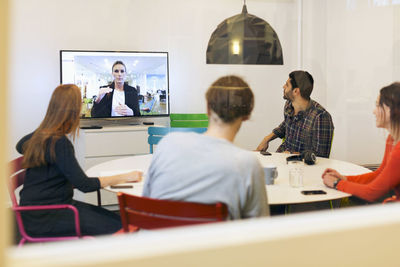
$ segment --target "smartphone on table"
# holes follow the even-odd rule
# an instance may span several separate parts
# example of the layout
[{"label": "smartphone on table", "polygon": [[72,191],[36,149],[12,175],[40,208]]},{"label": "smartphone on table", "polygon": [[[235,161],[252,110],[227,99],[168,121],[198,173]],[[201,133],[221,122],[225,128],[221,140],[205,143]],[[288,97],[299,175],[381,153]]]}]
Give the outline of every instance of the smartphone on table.
[{"label": "smartphone on table", "polygon": [[323,194],[327,194],[326,191],[320,190],[305,190],[300,192],[305,195],[316,195]]}]

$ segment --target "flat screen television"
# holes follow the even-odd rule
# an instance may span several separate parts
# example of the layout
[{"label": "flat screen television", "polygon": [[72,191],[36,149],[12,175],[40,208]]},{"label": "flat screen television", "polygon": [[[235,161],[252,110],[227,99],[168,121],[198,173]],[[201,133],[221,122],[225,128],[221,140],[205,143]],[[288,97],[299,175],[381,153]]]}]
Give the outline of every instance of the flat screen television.
[{"label": "flat screen television", "polygon": [[[81,89],[82,101],[81,119],[106,118],[117,118],[147,116],[169,116],[169,83],[168,52],[107,51],[60,50],[60,74],[61,84],[67,84],[71,83],[76,85]],[[121,99],[116,96],[121,97],[121,90],[112,89],[114,83],[114,79],[112,65],[118,61],[122,61],[126,68],[124,75],[124,92]],[[121,114],[115,107],[124,104],[134,110],[125,114]],[[110,87],[108,94],[99,94],[100,88]],[[97,112],[101,108],[104,112]],[[119,82],[122,83],[120,78]]]}]

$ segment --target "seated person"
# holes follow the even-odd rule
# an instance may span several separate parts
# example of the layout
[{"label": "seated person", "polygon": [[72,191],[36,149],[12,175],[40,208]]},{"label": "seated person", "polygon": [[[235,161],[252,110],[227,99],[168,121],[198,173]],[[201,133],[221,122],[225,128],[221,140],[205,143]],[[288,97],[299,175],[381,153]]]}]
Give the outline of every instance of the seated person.
[{"label": "seated person", "polygon": [[140,110],[141,110],[148,113],[149,112],[153,109],[153,106],[155,102],[155,100],[152,96],[148,94],[148,95],[145,96],[146,102],[143,102],[140,106]]},{"label": "seated person", "polygon": [[191,132],[175,132],[168,135],[160,141],[154,154],[144,187],[143,195],[151,198],[164,199],[211,204],[219,202],[225,203],[228,207],[229,220],[269,215],[263,170],[255,154],[237,147],[232,143],[243,122],[249,118],[254,104],[253,94],[247,83],[237,76],[227,76],[219,79],[211,85],[206,94],[207,108],[209,119],[209,128],[203,135]]},{"label": "seated person", "polygon": [[400,83],[398,82],[385,87],[380,90],[380,94],[377,99],[374,113],[376,117],[376,127],[386,129],[389,133],[386,142],[386,147],[384,157],[380,166],[376,171],[360,175],[350,176],[345,176],[332,169],[326,169],[322,176],[324,182],[326,186],[351,194],[369,202],[375,201],[393,190],[398,198],[400,197],[400,107]]},{"label": "seated person", "polygon": [[91,117],[101,117],[99,118],[122,116],[140,116],[138,94],[137,90],[133,87],[129,86],[125,81],[126,77],[126,68],[125,64],[121,61],[116,61],[112,67],[112,74],[115,80],[109,85],[100,87],[98,95],[95,99],[91,113]]},{"label": "seated person", "polygon": [[302,71],[294,71],[289,74],[289,77],[283,87],[283,97],[286,101],[284,109],[284,121],[267,136],[261,141],[256,150],[260,150],[267,151],[270,142],[278,137],[284,139],[283,143],[278,147],[277,152],[300,153],[307,152],[312,152],[317,156],[328,158],[330,154],[331,144],[333,136],[334,126],[330,114],[318,103],[310,98],[313,88],[314,81],[312,77],[308,72]]},{"label": "seated person", "polygon": [[[20,205],[38,205],[69,204],[74,206],[78,209],[82,235],[97,235],[114,233],[122,227],[120,217],[114,213],[100,207],[73,200],[73,187],[85,193],[95,191],[102,187],[130,181],[140,181],[143,173],[135,171],[115,176],[89,178],[83,171],[75,158],[73,145],[66,135],[71,134],[74,139],[79,127],[79,117],[81,106],[81,96],[80,89],[75,85],[68,84],[58,86],[53,93],[44,119],[38,128],[32,133],[22,138],[17,145],[17,151],[24,155],[23,166],[27,170],[23,188],[20,193]],[[28,211],[21,214],[28,234],[39,237],[66,236],[72,236],[76,234],[73,213],[69,210],[46,210],[42,211]]]}]

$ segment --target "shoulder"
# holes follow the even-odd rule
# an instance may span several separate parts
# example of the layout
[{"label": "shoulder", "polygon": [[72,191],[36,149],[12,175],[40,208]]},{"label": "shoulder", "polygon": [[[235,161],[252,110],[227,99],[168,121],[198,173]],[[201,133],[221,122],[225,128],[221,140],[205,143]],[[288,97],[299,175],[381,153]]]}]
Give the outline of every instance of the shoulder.
[{"label": "shoulder", "polygon": [[34,132],[31,133],[21,138],[18,142],[16,146],[16,150],[21,154],[23,154],[23,145],[28,141],[29,141],[34,133]]},{"label": "shoulder", "polygon": [[386,143],[385,155],[389,156],[388,157],[388,164],[392,165],[397,170],[399,170],[398,165],[399,167],[400,161],[400,142],[393,146],[393,142],[391,141],[390,141]]},{"label": "shoulder", "polygon": [[400,158],[400,142],[396,142],[398,143],[394,145],[393,143],[394,141],[393,137],[390,134],[387,139],[386,144],[388,146],[393,146],[392,155],[394,155],[399,158]]},{"label": "shoulder", "polygon": [[311,99],[311,104],[312,110],[319,114],[322,113],[326,112],[327,114],[327,110],[320,104],[314,100]]},{"label": "shoulder", "polygon": [[320,119],[326,119],[331,120],[331,116],[329,112],[321,105],[317,102],[313,100],[311,100],[311,103],[312,107],[310,112],[309,113],[310,116],[313,117]]}]

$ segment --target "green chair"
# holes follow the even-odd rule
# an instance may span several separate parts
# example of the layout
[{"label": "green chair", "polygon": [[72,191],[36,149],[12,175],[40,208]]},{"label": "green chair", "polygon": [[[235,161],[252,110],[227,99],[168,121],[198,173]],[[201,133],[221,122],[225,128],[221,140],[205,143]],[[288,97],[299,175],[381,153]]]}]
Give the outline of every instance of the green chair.
[{"label": "green chair", "polygon": [[173,113],[171,114],[170,115],[170,126],[173,127],[184,127],[197,128],[201,128],[208,127],[208,118],[207,114],[202,113],[198,114],[191,114]]},{"label": "green chair", "polygon": [[148,130],[148,135],[149,133],[148,139],[148,143],[150,146],[150,154],[153,154],[153,145],[155,145],[166,135],[171,132],[192,132],[203,133],[208,129],[206,128],[200,128],[176,127],[172,128],[168,127],[149,127]]}]

